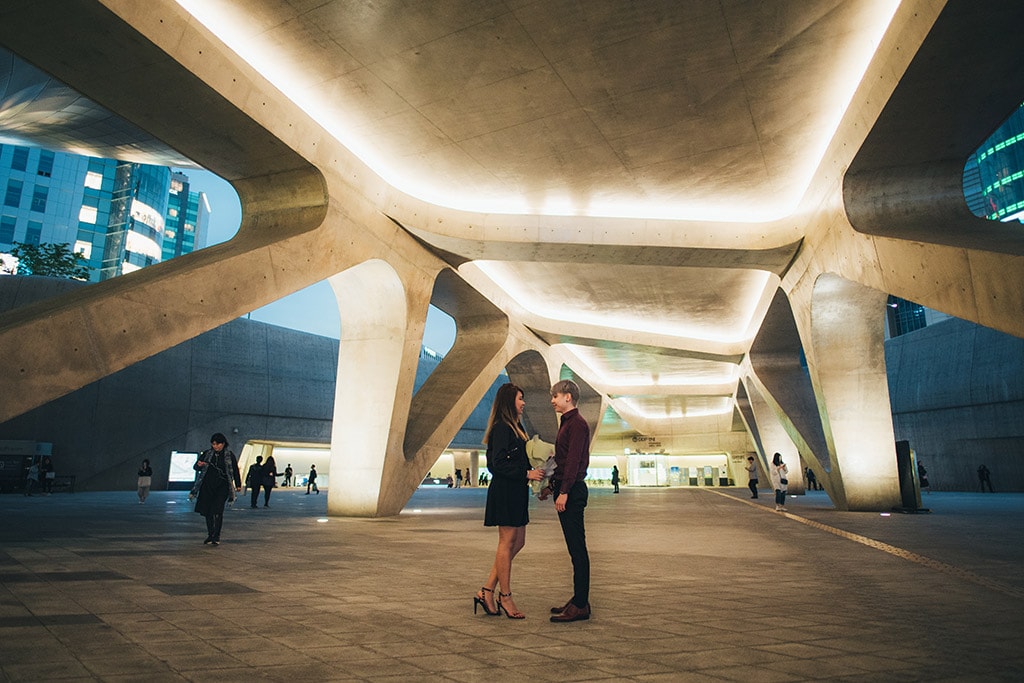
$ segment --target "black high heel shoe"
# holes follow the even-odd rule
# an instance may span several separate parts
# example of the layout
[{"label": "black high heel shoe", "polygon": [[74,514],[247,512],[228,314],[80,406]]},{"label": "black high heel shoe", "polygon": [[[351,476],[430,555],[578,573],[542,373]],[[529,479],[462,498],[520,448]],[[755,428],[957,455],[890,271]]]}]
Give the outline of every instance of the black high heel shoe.
[{"label": "black high heel shoe", "polygon": [[488,589],[482,586],[480,595],[474,595],[474,614],[476,614],[478,605],[483,608],[484,612],[488,615],[497,616],[501,613],[498,609],[491,611],[486,602],[482,593],[490,592],[493,593],[493,589]]},{"label": "black high heel shoe", "polygon": [[499,614],[504,611],[506,617],[510,619],[525,619],[525,614],[517,610],[515,612],[511,612],[502,604],[501,599],[503,597],[511,597],[513,593],[500,593],[496,603],[497,610]]}]

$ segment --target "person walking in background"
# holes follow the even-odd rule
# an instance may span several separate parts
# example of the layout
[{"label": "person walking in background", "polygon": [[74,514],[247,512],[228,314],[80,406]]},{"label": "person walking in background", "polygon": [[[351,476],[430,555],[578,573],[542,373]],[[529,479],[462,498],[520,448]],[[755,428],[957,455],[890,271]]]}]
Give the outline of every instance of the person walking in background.
[{"label": "person walking in background", "polygon": [[53,484],[55,477],[55,471],[50,456],[44,456],[40,468],[40,480],[43,495],[51,495]]},{"label": "person walking in background", "polygon": [[981,464],[977,470],[981,491],[984,492],[987,485],[989,492],[994,492],[990,478],[990,472],[985,464]]},{"label": "person walking in background", "polygon": [[137,494],[139,499],[139,503],[143,504],[148,496],[151,486],[152,476],[153,472],[148,459],[144,459],[138,471]]},{"label": "person walking in background", "polygon": [[551,622],[564,623],[589,619],[591,615],[589,600],[590,578],[590,561],[586,541],[584,513],[589,493],[585,480],[589,463],[590,428],[587,422],[580,414],[577,407],[580,394],[578,385],[570,380],[560,380],[550,390],[552,407],[562,416],[555,444],[555,469],[549,484],[565,542],[573,565],[573,597],[563,605],[551,608]]},{"label": "person walking in background", "polygon": [[805,476],[807,483],[807,487],[811,490],[821,490],[821,488],[817,481],[816,476],[813,470],[806,466],[805,471]]},{"label": "person walking in background", "polygon": [[224,508],[228,501],[234,501],[236,491],[241,491],[241,480],[237,459],[234,453],[227,449],[228,443],[222,432],[211,435],[211,448],[201,453],[194,467],[199,474],[196,488],[198,492],[196,498],[195,512],[205,517],[208,535],[203,544],[219,545],[222,527]]},{"label": "person walking in background", "polygon": [[248,488],[250,495],[250,508],[253,509],[257,508],[259,494],[263,478],[263,473],[262,456],[257,456],[255,462],[248,468],[244,484]]},{"label": "person walking in background", "polygon": [[467,467],[465,471],[463,479],[466,486],[469,487],[471,484],[470,473],[470,469]]},{"label": "person walking in background", "polygon": [[319,490],[316,483],[317,475],[315,464],[312,464],[308,477],[307,482],[307,488],[306,495],[309,495],[311,490],[317,494],[319,494]]},{"label": "person walking in background", "polygon": [[772,465],[770,469],[770,474],[775,494],[775,510],[780,511],[786,511],[785,504],[785,500],[788,483],[788,468],[782,460],[781,454],[777,452],[773,455]]},{"label": "person walking in background", "polygon": [[264,503],[263,507],[269,507],[269,501],[272,490],[276,485],[276,479],[279,475],[276,470],[276,464],[272,455],[267,458],[263,467],[262,478],[261,482],[264,493]]},{"label": "person walking in background", "polygon": [[455,469],[455,488],[460,488],[462,483],[463,479],[462,471],[459,469]]},{"label": "person walking in background", "polygon": [[759,483],[756,460],[751,455],[747,459],[748,463],[745,468],[748,473],[748,487],[751,492],[751,499],[758,499],[758,481]]},{"label": "person walking in background", "polygon": [[39,463],[36,462],[32,462],[28,469],[25,482],[25,486],[23,492],[24,496],[32,496],[34,488],[35,488],[39,485],[40,467]]},{"label": "person walking in background", "polygon": [[613,465],[611,476],[611,483],[613,487],[613,493],[619,493],[619,471],[617,465]]},{"label": "person walking in background", "polygon": [[293,477],[294,473],[290,462],[286,467],[284,471],[284,479],[283,486],[288,487],[293,486]]},{"label": "person walking in background", "polygon": [[930,485],[926,469],[921,461],[918,461],[917,468],[920,488],[930,494]]},{"label": "person walking in background", "polygon": [[[511,568],[513,560],[525,544],[525,528],[529,521],[528,508],[530,492],[527,481],[541,479],[542,473],[530,467],[526,449],[527,436],[521,422],[525,402],[522,390],[514,384],[506,383],[498,389],[483,440],[487,445],[487,466],[494,478],[486,496],[484,525],[488,527],[498,526],[498,544],[494,561],[486,581],[474,598],[474,614],[480,605],[487,614],[498,615],[503,611],[509,619],[522,619],[526,617],[512,601]],[[499,586],[499,595],[495,601],[494,587]]]}]

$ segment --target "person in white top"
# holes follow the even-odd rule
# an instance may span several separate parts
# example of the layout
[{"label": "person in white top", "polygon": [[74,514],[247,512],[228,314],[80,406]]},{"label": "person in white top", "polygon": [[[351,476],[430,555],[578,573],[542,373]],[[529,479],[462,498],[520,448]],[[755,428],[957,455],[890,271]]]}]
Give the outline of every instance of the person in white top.
[{"label": "person in white top", "polygon": [[788,468],[782,460],[781,454],[777,452],[773,456],[770,474],[775,494],[776,505],[774,510],[781,511],[786,511],[785,504],[785,500],[788,482]]}]

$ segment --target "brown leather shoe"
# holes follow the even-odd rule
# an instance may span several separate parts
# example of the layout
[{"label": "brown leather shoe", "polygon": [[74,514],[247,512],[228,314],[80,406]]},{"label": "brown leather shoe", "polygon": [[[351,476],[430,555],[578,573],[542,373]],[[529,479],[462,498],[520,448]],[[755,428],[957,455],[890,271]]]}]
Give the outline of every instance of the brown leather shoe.
[{"label": "brown leather shoe", "polygon": [[571,604],[571,597],[565,604],[557,607],[550,607],[550,614],[560,614],[565,611],[567,607]]},{"label": "brown leather shoe", "polygon": [[570,602],[562,613],[550,617],[550,622],[562,623],[572,622],[582,620],[589,620],[591,612],[589,604],[580,609]]}]

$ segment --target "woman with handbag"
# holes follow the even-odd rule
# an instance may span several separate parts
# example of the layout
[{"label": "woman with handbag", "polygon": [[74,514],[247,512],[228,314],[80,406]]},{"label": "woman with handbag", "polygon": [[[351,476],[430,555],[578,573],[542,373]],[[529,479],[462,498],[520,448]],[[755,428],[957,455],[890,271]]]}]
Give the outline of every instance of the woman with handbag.
[{"label": "woman with handbag", "polygon": [[788,481],[787,477],[788,473],[788,468],[782,460],[781,454],[776,452],[773,457],[770,472],[771,478],[775,492],[775,511],[787,511],[784,505],[787,489]]},{"label": "woman with handbag", "polygon": [[227,448],[228,442],[222,433],[215,433],[211,438],[211,448],[201,453],[194,467],[199,476],[193,490],[197,491],[195,512],[205,516],[208,534],[203,544],[219,545],[225,505],[228,500],[234,502],[236,492],[241,492],[241,478],[235,454]]},{"label": "woman with handbag", "polygon": [[[508,618],[521,619],[525,617],[512,600],[512,591],[510,583],[512,561],[525,544],[525,526],[529,523],[528,508],[530,492],[527,481],[539,481],[544,474],[530,466],[526,451],[527,435],[520,421],[525,405],[522,390],[514,384],[506,383],[499,388],[493,405],[484,439],[487,446],[487,466],[493,477],[487,492],[484,526],[498,526],[499,536],[495,559],[486,582],[474,598],[474,614],[479,604],[488,615],[499,615],[503,611]],[[499,595],[495,601],[494,590],[499,586]]]}]

